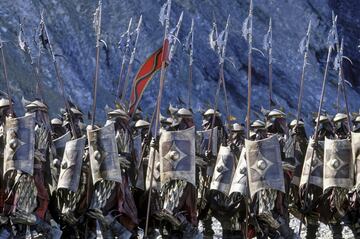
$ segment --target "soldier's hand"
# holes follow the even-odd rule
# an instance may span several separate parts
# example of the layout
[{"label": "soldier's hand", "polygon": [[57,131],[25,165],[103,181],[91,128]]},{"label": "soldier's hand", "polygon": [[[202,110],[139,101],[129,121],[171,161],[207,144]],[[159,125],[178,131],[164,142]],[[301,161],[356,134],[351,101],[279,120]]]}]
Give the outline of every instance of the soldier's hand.
[{"label": "soldier's hand", "polygon": [[207,150],[206,149],[205,154],[206,159],[210,160],[212,155],[212,154],[211,150]]},{"label": "soldier's hand", "polygon": [[159,142],[154,138],[152,138],[150,143],[150,147],[152,147],[156,149],[159,147]]},{"label": "soldier's hand", "polygon": [[232,152],[236,152],[237,150],[237,146],[233,143],[231,143],[230,146],[230,148]]}]

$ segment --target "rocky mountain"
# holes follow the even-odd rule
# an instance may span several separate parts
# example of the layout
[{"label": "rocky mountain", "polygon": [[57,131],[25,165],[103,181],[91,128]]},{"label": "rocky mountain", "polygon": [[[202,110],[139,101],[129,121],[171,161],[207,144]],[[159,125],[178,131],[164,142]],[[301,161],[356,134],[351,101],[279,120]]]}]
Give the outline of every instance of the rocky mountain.
[{"label": "rocky mountain", "polygon": [[[333,10],[338,16],[338,30],[340,37],[344,38],[344,54],[353,62],[344,61],[345,78],[353,85],[347,87],[350,109],[358,112],[360,76],[359,52],[360,24],[359,6],[355,0],[254,0],[254,47],[262,50],[263,38],[267,30],[269,18],[273,23],[273,88],[276,102],[292,115],[296,115],[296,109],[303,57],[299,52],[299,43],[305,34],[310,18],[313,29],[310,42],[309,63],[306,74],[302,115],[309,123],[312,112],[316,111],[318,106],[327,52],[326,40],[331,24],[331,14]],[[0,4],[0,34],[5,43],[5,54],[12,91],[16,97],[16,108],[21,111],[21,96],[28,98],[34,97],[36,79],[33,69],[17,45],[17,37],[20,19],[23,23],[26,37],[32,48],[33,60],[37,61],[38,52],[33,41],[40,18],[40,12],[44,10],[49,33],[58,60],[67,93],[76,104],[85,112],[89,112],[92,101],[92,84],[95,68],[95,36],[92,24],[94,12],[97,4],[95,0],[60,1],[52,0],[27,1],[19,0],[2,0]],[[245,117],[247,86],[247,43],[242,36],[242,24],[248,13],[249,0],[173,0],[171,15],[171,25],[175,25],[180,13],[184,10],[184,18],[178,39],[182,42],[189,30],[192,17],[195,21],[194,63],[193,74],[193,109],[197,111],[213,105],[219,70],[218,59],[215,53],[210,49],[208,41],[213,19],[216,19],[219,29],[223,29],[228,15],[230,15],[230,27],[225,66],[225,77],[231,111],[241,122]],[[163,36],[163,28],[159,21],[159,11],[165,0],[144,0],[118,1],[103,1],[103,38],[108,46],[108,52],[102,51],[101,56],[97,119],[105,119],[104,108],[105,104],[112,105],[121,62],[121,53],[117,46],[121,34],[126,31],[128,22],[132,16],[135,22],[143,14],[143,23],[139,40],[139,45],[131,78],[142,63],[151,53],[160,47]],[[168,72],[162,108],[166,109],[169,103],[180,106],[179,97],[185,102],[187,98],[188,58],[179,46]],[[261,106],[268,107],[268,72],[267,59],[258,52],[254,50],[252,67],[253,77],[253,89],[252,108],[259,113]],[[41,58],[41,77],[43,84],[45,99],[51,107],[51,112],[54,116],[63,105],[55,75],[54,68],[47,52],[43,51]],[[337,113],[334,106],[337,96],[337,75],[331,62],[328,81],[326,85],[325,108],[329,114]],[[141,105],[148,113],[152,111],[158,88],[158,74],[144,94]],[[1,74],[0,89],[5,90],[5,81]],[[220,110],[224,112],[224,98],[221,94]],[[330,60],[334,60],[335,53]]]}]

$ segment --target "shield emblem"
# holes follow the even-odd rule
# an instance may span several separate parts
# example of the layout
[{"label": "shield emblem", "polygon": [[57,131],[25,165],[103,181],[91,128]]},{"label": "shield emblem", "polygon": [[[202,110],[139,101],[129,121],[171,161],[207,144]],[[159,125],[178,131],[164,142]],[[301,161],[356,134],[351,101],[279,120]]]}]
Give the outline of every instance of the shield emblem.
[{"label": "shield emblem", "polygon": [[30,114],[23,117],[15,118],[6,118],[5,128],[6,142],[4,152],[4,175],[10,170],[16,170],[21,171],[28,174],[33,175],[34,163],[35,139],[35,121],[34,114]]},{"label": "shield emblem", "polygon": [[224,147],[226,146],[221,146],[219,150],[217,160],[210,187],[211,190],[216,190],[228,195],[230,188],[235,169],[235,156],[232,151],[231,152],[230,146]]},{"label": "shield emblem", "polygon": [[351,137],[352,151],[353,163],[355,166],[355,172],[356,179],[355,183],[357,188],[360,183],[360,133],[351,132]]},{"label": "shield emblem", "polygon": [[262,140],[253,141],[245,140],[246,157],[248,160],[248,166],[247,164],[249,179],[249,186],[251,198],[259,191],[263,189],[274,189],[285,193],[284,177],[283,173],[281,156],[280,145],[277,137],[278,136],[274,135],[270,137]]},{"label": "shield emblem", "polygon": [[[211,135],[211,129],[203,131],[197,131],[196,134],[196,154],[202,157],[205,157],[205,154],[208,149],[209,140]],[[217,156],[218,146],[218,127],[214,127],[213,129],[212,138],[212,142],[211,140],[212,145],[210,147],[212,154],[215,158]]]},{"label": "shield emblem", "polygon": [[352,152],[351,143],[350,139],[342,139],[332,140],[326,138],[324,148],[324,174],[323,189],[324,191],[328,188],[334,187],[349,188],[353,187],[353,180],[354,170],[352,156]]},{"label": "shield emblem", "polygon": [[162,186],[169,181],[177,179],[184,180],[196,186],[195,181],[195,127],[193,127],[188,129],[179,131],[163,131],[160,138],[159,148],[160,160],[160,172],[161,186]]},{"label": "shield emblem", "polygon": [[[158,190],[159,192],[161,188],[160,183],[160,161],[159,152],[152,147],[150,147],[149,155],[149,159],[147,163],[146,178],[145,186],[147,191],[150,187],[150,185],[151,181],[152,181],[152,188]],[[154,160],[154,167],[153,176],[152,180],[151,179],[152,163]]]},{"label": "shield emblem", "polygon": [[101,180],[106,180],[113,181],[121,183],[122,181],[120,165],[120,160],[118,155],[118,151],[117,144],[115,137],[115,130],[113,122],[108,122],[104,127],[92,130],[88,126],[87,132],[89,148],[90,163],[93,181],[93,185],[94,184]]},{"label": "shield emblem", "polygon": [[73,192],[77,192],[80,180],[82,166],[84,151],[86,141],[86,137],[84,135],[83,137],[73,140],[68,141],[65,146],[64,155],[62,160],[58,184],[57,188],[60,189],[62,188],[67,189]]},{"label": "shield emblem", "polygon": [[233,193],[239,193],[244,196],[248,195],[247,190],[247,169],[246,156],[246,152],[245,147],[243,147],[240,155],[239,162],[236,168],[232,182],[229,194],[230,195]]},{"label": "shield emblem", "polygon": [[56,150],[57,157],[62,160],[64,152],[66,143],[71,140],[71,134],[72,133],[68,132],[67,133],[53,140],[54,145]]},{"label": "shield emblem", "polygon": [[142,153],[142,142],[141,135],[138,135],[133,138],[134,153],[135,153],[136,166],[135,164],[137,170],[139,169],[141,161]]},{"label": "shield emblem", "polygon": [[[318,144],[318,149],[314,151],[313,145],[314,140],[311,138],[309,142],[304,161],[302,173],[300,181],[300,187],[307,183],[312,184],[321,188],[323,188],[323,163],[324,145],[324,141],[319,141]],[[310,166],[311,158],[313,157],[311,168]],[[310,170],[311,170],[311,174],[309,175]]]}]

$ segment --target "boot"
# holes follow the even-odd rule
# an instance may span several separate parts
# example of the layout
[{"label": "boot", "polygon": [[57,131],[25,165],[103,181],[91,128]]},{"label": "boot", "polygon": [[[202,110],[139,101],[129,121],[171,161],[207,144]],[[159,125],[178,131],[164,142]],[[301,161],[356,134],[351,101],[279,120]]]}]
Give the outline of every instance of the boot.
[{"label": "boot", "polygon": [[341,224],[340,223],[336,223],[334,224],[330,224],[330,228],[332,232],[333,238],[336,239],[340,239],[344,238],[342,236],[342,229],[343,229]]},{"label": "boot", "polygon": [[307,229],[306,239],[315,239],[317,238],[316,233],[319,227],[319,225],[317,224],[308,224],[306,229]]},{"label": "boot", "polygon": [[202,219],[202,222],[204,230],[203,233],[205,238],[212,238],[214,235],[215,234],[212,228],[212,220],[211,216],[206,217],[203,221]]},{"label": "boot", "polygon": [[277,229],[277,230],[281,237],[286,238],[292,238],[294,236],[294,232],[293,231],[289,226],[288,220],[280,216],[278,219],[278,221],[280,225]]}]

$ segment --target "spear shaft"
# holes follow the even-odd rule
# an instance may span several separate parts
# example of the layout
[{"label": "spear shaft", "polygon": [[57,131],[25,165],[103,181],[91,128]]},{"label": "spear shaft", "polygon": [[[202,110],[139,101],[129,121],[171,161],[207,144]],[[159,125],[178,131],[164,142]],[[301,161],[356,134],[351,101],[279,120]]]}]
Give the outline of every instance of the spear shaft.
[{"label": "spear shaft", "polygon": [[[323,105],[323,101],[325,93],[326,84],[328,72],[329,62],[330,64],[330,59],[333,47],[331,46],[328,47],[328,52],[325,70],[322,86],[320,101],[320,102],[317,114],[315,131],[314,140],[314,146],[311,154],[311,158],[310,158],[308,175],[306,184],[305,185],[304,199],[305,205],[307,200],[309,185],[309,181],[311,176],[312,166],[318,141],[318,133],[320,122],[320,118],[321,110]],[[298,233],[300,236],[304,214],[302,214],[302,220],[300,220],[299,231]]]},{"label": "spear shaft", "polygon": [[306,66],[307,66],[308,53],[310,38],[311,24],[311,20],[310,20],[307,32],[306,46],[305,47],[304,58],[303,62],[302,73],[300,83],[299,96],[298,101],[297,114],[296,121],[296,125],[298,125],[300,119],[302,103],[303,93],[304,83]]},{"label": "spear shaft", "polygon": [[97,97],[98,78],[99,72],[99,68],[100,48],[100,44],[101,24],[101,18],[102,4],[102,0],[99,0],[99,5],[97,11],[97,15],[94,17],[96,18],[94,24],[95,22],[96,40],[96,63],[95,72],[93,92],[93,102],[92,113],[91,126],[94,126],[95,122],[96,109]]},{"label": "spear shaft", "polygon": [[[128,26],[127,33],[126,31],[127,39],[126,44],[123,56],[121,65],[117,88],[116,97],[115,101],[117,101],[120,96],[120,102],[123,97],[123,95],[122,97],[123,92],[121,89],[121,84],[122,82],[125,65],[129,48],[130,40],[130,33],[132,22],[132,18],[130,18]],[[124,86],[123,87],[124,89]]]},{"label": "spear shaft", "polygon": [[47,30],[47,28],[45,22],[43,18],[43,14],[42,13],[40,27],[41,27],[40,32],[43,30],[45,34],[47,39],[47,43],[49,48],[49,52],[51,56],[55,71],[57,80],[58,80],[60,87],[61,95],[63,99],[66,110],[69,115],[69,122],[72,135],[76,138],[76,133],[73,121],[71,116],[71,112],[70,107],[65,95],[64,84],[64,82],[61,76],[60,75],[60,71],[57,62],[52,46]]},{"label": "spear shaft", "polygon": [[[165,48],[164,50],[163,48],[162,55],[162,60],[160,78],[160,84],[156,107],[155,121],[155,125],[154,138],[156,140],[158,132],[159,123],[160,117],[160,109],[163,90],[166,73],[166,62],[165,58],[167,53]],[[144,234],[144,238],[147,238],[148,232],[149,221],[150,211],[151,202],[152,188],[152,182],[154,175],[154,167],[155,163],[156,149],[154,149],[153,152],[153,157],[151,163],[150,185],[149,186],[148,200],[146,216],[146,220]],[[169,29],[169,25],[171,5],[171,0],[167,0],[167,10],[165,22],[164,36],[163,43],[163,47],[165,46],[164,45],[167,40]]]},{"label": "spear shaft", "polygon": [[190,32],[191,32],[190,46],[189,59],[189,71],[188,88],[188,106],[189,110],[191,108],[191,104],[192,88],[192,74],[193,56],[193,49],[194,31],[194,19],[192,19],[191,28]]}]

